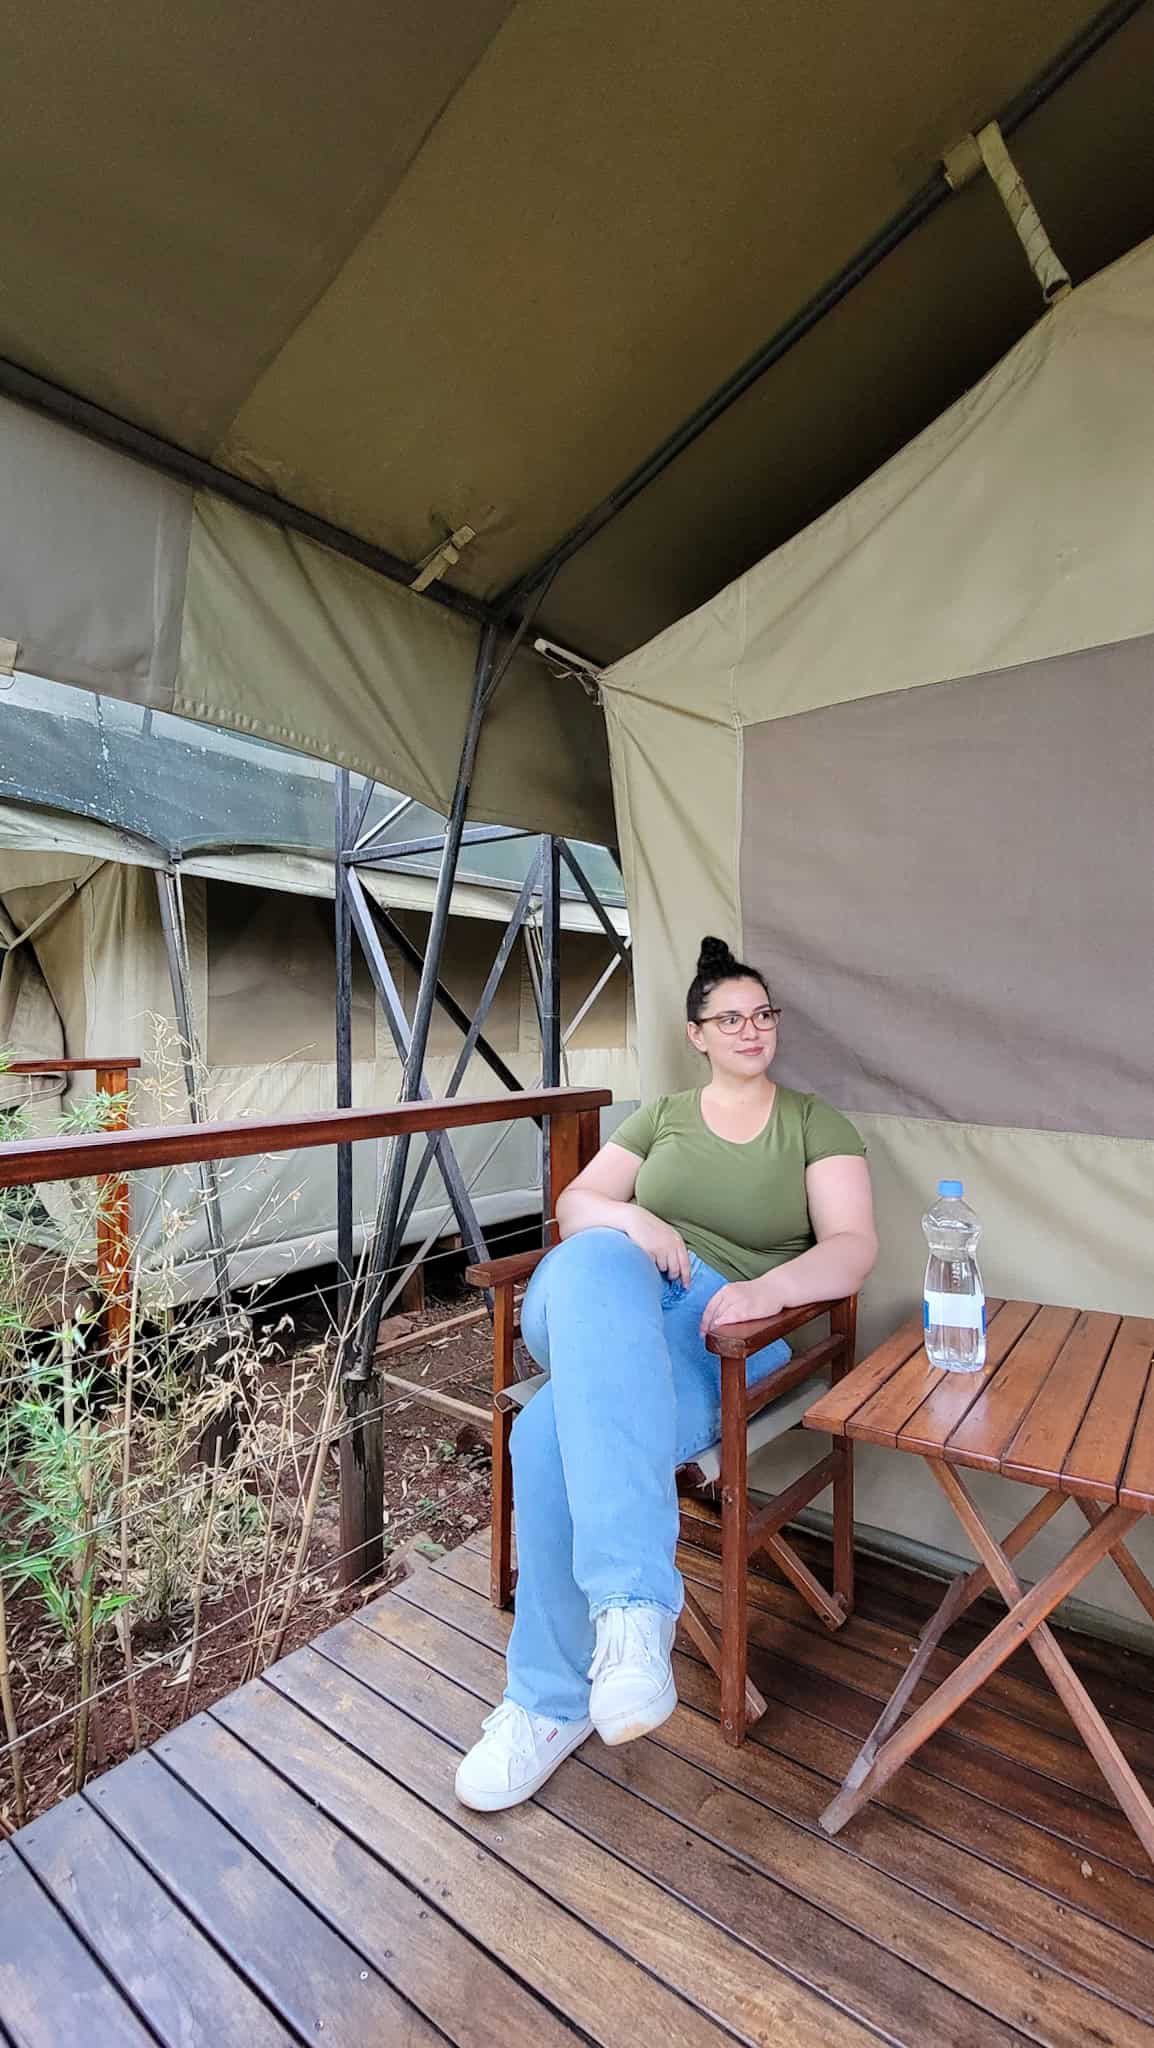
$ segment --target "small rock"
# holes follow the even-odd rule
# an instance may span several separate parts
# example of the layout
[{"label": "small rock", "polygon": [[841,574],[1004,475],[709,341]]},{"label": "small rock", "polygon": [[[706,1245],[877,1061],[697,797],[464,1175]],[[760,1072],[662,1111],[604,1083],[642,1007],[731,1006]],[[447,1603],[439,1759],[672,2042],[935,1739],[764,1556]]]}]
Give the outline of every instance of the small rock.
[{"label": "small rock", "polygon": [[1082,1860],[1080,1867],[1082,1876],[1088,1879],[1093,1876],[1093,1866],[1088,1860]]}]

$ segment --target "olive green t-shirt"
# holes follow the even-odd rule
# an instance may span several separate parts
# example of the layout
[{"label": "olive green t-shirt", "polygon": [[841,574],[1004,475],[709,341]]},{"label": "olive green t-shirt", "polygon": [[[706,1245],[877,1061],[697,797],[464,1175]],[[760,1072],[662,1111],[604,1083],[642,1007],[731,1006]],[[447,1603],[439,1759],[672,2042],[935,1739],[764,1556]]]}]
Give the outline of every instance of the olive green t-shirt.
[{"label": "olive green t-shirt", "polygon": [[699,1089],[661,1097],[631,1113],[613,1132],[610,1139],[642,1160],[635,1188],[636,1202],[678,1230],[690,1250],[729,1280],[752,1280],[808,1250],[814,1242],[806,1198],[805,1171],[813,1163],[834,1156],[865,1156],[865,1146],[851,1121],[819,1097],[778,1086],[769,1119],[761,1134],[749,1142],[734,1142],[714,1134],[703,1119]]}]

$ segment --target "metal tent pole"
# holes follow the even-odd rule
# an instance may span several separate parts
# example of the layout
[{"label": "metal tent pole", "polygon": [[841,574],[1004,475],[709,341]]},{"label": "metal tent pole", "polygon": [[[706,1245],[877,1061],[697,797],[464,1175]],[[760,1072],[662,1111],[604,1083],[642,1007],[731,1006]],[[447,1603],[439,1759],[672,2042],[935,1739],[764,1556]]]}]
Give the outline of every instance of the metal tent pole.
[{"label": "metal tent pole", "polygon": [[372,847],[374,842],[380,838],[406,811],[413,807],[416,800],[412,798],[404,798],[399,801],[387,814],[366,832],[361,834],[359,828],[353,836],[352,851],[359,855]]},{"label": "metal tent pole", "polygon": [[[560,921],[560,841],[554,837],[545,837],[541,843],[542,950],[540,994],[540,1026],[542,1061],[542,1086],[557,1087],[561,1082]],[[548,1225],[552,1212],[550,1165],[549,1119],[544,1119],[541,1140],[542,1227],[544,1242],[548,1243]]]},{"label": "metal tent pole", "polygon": [[[538,854],[527,876],[507,927],[503,935],[445,1091],[447,1098],[455,1095],[467,1070],[474,1051],[481,1044],[481,1031],[514,948],[521,934],[527,914],[539,884],[540,858]],[[399,1233],[402,1237],[413,1211],[434,1155],[432,1140],[427,1138],[422,1157],[405,1196],[399,1220]],[[519,1089],[521,1085],[514,1076],[514,1085]]]},{"label": "metal tent pole", "polygon": [[[179,1038],[190,1121],[199,1124],[207,1119],[200,1077],[198,1048],[188,986],[188,958],[182,887],[179,873],[171,869],[156,870],[158,901]],[[204,1199],[209,1253],[220,1310],[227,1320],[229,1281],[216,1161],[200,1162],[199,1175]]]},{"label": "metal tent pole", "polygon": [[596,1003],[603,990],[622,964],[629,959],[629,952],[627,948],[623,953],[614,953],[592,989],[562,1032],[562,1046],[566,1046]]},{"label": "metal tent pole", "polygon": [[[513,1092],[523,1087],[516,1074],[483,1034],[483,1019],[475,1013],[472,1019],[439,979],[435,993],[437,1003],[458,1028],[466,1035],[472,1034],[471,1045],[505,1087]],[[419,971],[423,970],[424,956],[392,916],[366,893],[369,914],[379,926],[383,928],[410,965]]]},{"label": "metal tent pole", "polygon": [[[416,1100],[423,1073],[436,988],[449,915],[458,854],[463,833],[484,712],[494,669],[497,641],[496,628],[486,625],[480,635],[472,696],[450,812],[447,820],[429,932],[413,1017],[409,1054],[406,1060],[401,1100]],[[408,1139],[399,1137],[393,1141],[377,1214],[374,1259],[382,1272],[389,1266],[395,1251],[402,1190],[408,1154]],[[368,1357],[375,1347],[376,1329],[369,1331]],[[365,1333],[363,1329],[360,1356],[366,1358]]]},{"label": "metal tent pole", "polygon": [[[360,877],[352,870],[348,870],[346,885],[351,916],[398,1053],[405,1058],[412,1039],[400,995],[391,973]],[[475,1260],[485,1260],[487,1248],[448,1132],[437,1132],[432,1143],[463,1240]],[[417,1087],[421,1099],[430,1099],[431,1092],[422,1075]]]},{"label": "metal tent pole", "polygon": [[[382,844],[370,849],[367,840],[357,849],[357,864],[380,865],[415,856],[443,851],[446,835],[444,831],[409,840]],[[532,833],[517,828],[478,825],[465,827],[461,840],[461,846],[473,846],[531,837]]]},{"label": "metal tent pole", "polygon": [[[336,1107],[352,1107],[352,936],[344,858],[350,838],[350,777],[348,769],[340,768],[335,783],[335,909]],[[340,1332],[347,1329],[353,1298],[353,1151],[350,1143],[336,1147],[338,1301],[337,1319]]]},{"label": "metal tent pole", "polygon": [[628,943],[617,931],[595,888],[588,878],[567,841],[563,839],[559,842],[560,854],[579,886],[589,905],[598,919],[606,936],[620,957],[624,958],[628,950]]}]

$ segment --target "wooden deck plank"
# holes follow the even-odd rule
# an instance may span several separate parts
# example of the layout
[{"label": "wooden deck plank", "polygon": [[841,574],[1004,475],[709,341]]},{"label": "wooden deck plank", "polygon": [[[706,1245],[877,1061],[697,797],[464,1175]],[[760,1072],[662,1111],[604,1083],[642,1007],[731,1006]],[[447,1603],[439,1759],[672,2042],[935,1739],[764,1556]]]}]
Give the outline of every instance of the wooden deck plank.
[{"label": "wooden deck plank", "polygon": [[[1103,1803],[1110,1798],[1091,1756],[1080,1744],[1041,1725],[1036,1718],[1024,1719],[985,1698],[984,1692],[970,1699],[951,1719],[942,1736],[986,1748],[1057,1787]],[[855,1689],[875,1703],[875,1712],[893,1690],[892,1669],[878,1657],[846,1645],[837,1645],[838,1656],[830,1657],[831,1639],[821,1640],[800,1626],[759,1609],[749,1616],[749,1639],[753,1656],[784,1657],[834,1683]],[[713,1586],[694,1579],[694,1591],[709,1617],[717,1622],[720,1615],[720,1595]],[[1151,1739],[1137,1731],[1128,1731],[1127,1743],[1148,1755]],[[932,1692],[934,1686],[925,1680],[914,1690],[913,1703],[918,1704]]]},{"label": "wooden deck plank", "polygon": [[[981,1772],[982,1753],[978,1768],[961,1785],[919,1775],[919,1762],[885,1786],[877,1804],[941,1840],[955,1876],[966,1864],[953,1851],[970,1851],[1009,1876],[1039,1887],[1058,1900],[1154,1947],[1154,1885],[1146,1862],[1121,1816],[1105,1806],[1089,1810],[1102,1825],[1103,1839],[1094,1846],[1090,1880],[1085,1876],[1086,1842],[1067,1839],[1033,1820],[1022,1820],[1007,1810],[998,1780]],[[771,1713],[751,1731],[750,1739],[774,1753],[774,1766],[788,1785],[795,1764],[804,1772],[816,1817],[829,1797],[828,1785],[839,1786],[859,1746],[858,1739],[816,1717],[805,1673],[794,1668],[781,1690],[810,1706],[788,1703],[779,1693],[771,1700]],[[503,1654],[509,1619],[437,1572],[412,1576],[398,1592],[398,1602],[416,1604],[423,1613],[447,1621],[486,1648]],[[679,1696],[715,1724],[717,1709],[716,1680],[695,1650],[674,1657]],[[995,1883],[990,1889],[997,1902],[994,1928],[1002,1933],[1018,1924],[1021,1908],[1003,1914],[1007,1902]],[[977,1877],[977,1899],[964,1908],[984,1925],[985,1881]],[[1115,1846],[1128,1852],[1138,1869],[1112,1861],[1105,1851]],[[901,1877],[905,1868],[900,1847],[890,1868]],[[1051,1808],[1054,1817],[1068,1816],[1069,1800]],[[811,1811],[804,1798],[792,1812],[802,1819]],[[861,1829],[847,1846],[859,1846],[865,1827],[864,1814]]]},{"label": "wooden deck plank", "polygon": [[[663,1775],[661,1797],[640,1804],[615,1752],[592,1740],[580,1756],[581,1768],[553,1778],[537,1797],[542,1806],[590,1834],[614,1855],[737,1933],[768,1962],[784,1966],[867,2022],[887,2031],[900,2013],[902,2028],[920,2042],[1019,2043],[1024,2037],[976,2008],[966,1991],[957,1996],[951,1967],[938,1983],[902,1949],[909,1894],[902,1895],[885,1927],[864,1883],[859,1897],[839,1898],[834,1908],[779,1879],[765,1837],[775,1824],[760,1808],[750,1815],[763,1851],[745,1872],[735,1871],[733,1857],[745,1853],[739,1842],[714,1826],[719,1788],[703,1773],[693,1771],[689,1797],[675,1784],[675,1759],[651,1750]],[[479,1713],[502,1696],[503,1660],[399,1602],[382,1606],[378,1628],[361,1630],[365,1643],[345,1634],[336,1646],[342,1665],[461,1749],[475,1736]],[[481,1695],[456,1678],[452,1662],[468,1649],[489,1661]],[[441,1629],[441,1660],[408,1653],[421,1641],[405,1621]],[[852,1894],[856,1864],[839,1855]],[[687,1836],[686,1827],[698,1829],[700,1809],[708,1808],[709,1827]],[[930,1919],[930,1910],[913,1900],[914,1920]],[[382,1633],[391,1621],[397,1634]]]},{"label": "wooden deck plank", "polygon": [[[1108,1719],[1122,1718],[1141,1728],[1154,1723],[1154,1656],[1131,1644],[1086,1634],[1052,1621],[1050,1625],[1064,1652]],[[910,1640],[937,1609],[946,1583],[940,1575],[859,1548],[856,1564],[855,1618],[872,1620],[888,1636],[894,1655],[906,1659]],[[980,1599],[945,1635],[945,1646],[963,1655],[985,1636],[1004,1610],[996,1595]],[[690,1549],[718,1556],[721,1542],[715,1523],[695,1516],[695,1503],[687,1498],[680,1503],[684,1542]],[[794,1602],[792,1617],[827,1634],[825,1628],[766,1560],[760,1559],[756,1576],[758,1594],[788,1595]],[[831,1548],[829,1538],[795,1524],[790,1539],[801,1556],[818,1574],[829,1569]],[[1044,1694],[1053,1692],[1033,1653],[1025,1646],[1002,1666],[1005,1673],[1022,1679]],[[480,1529],[451,1555],[468,1553],[489,1558],[488,1530]]]},{"label": "wooden deck plank", "polygon": [[[832,1641],[783,1585],[750,1574],[751,1672],[770,1705],[741,1749],[721,1742],[715,1678],[692,1648],[675,1651],[680,1710],[646,1742],[609,1750],[592,1738],[524,1808],[485,1817],[458,1807],[451,1788],[456,1759],[501,1689],[509,1617],[489,1607],[482,1535],[275,1669],[31,1826],[0,1852],[0,2048],[277,2047],[314,2040],[421,2048],[548,2048],[660,2041],[663,2048],[879,2048],[1147,2048],[1154,2035],[1154,1871],[1092,1772],[1081,1782],[1075,1746],[1052,1699],[1020,1662],[1000,1673],[961,1724],[940,1732],[835,1842],[819,1819],[941,1590],[887,1563],[861,1560],[862,1607]],[[1138,1764],[1154,1764],[1154,1662],[1064,1635]],[[1063,1356],[1077,1381],[1078,1437],[1105,1424],[1100,1395],[1121,1351],[1123,1324],[1092,1388],[1087,1318]],[[684,1574],[708,1609],[718,1598],[718,1563],[709,1529],[681,1551]],[[926,1677],[942,1677],[980,1628],[989,1603],[948,1636]],[[912,1367],[889,1396],[895,1413],[916,1389]],[[1013,1454],[1044,1455],[1026,1431]]]},{"label": "wooden deck plank", "polygon": [[[933,1738],[933,1744],[961,1743],[963,1756],[971,1744],[979,1744],[1037,1776],[1043,1786],[1061,1786],[1099,1805],[1109,1798],[1092,1758],[1072,1735],[1054,1733],[1047,1712],[1025,1719],[992,1703],[985,1690],[953,1716],[949,1728]],[[872,1703],[873,1717],[893,1689],[892,1666],[884,1659],[843,1640],[844,1630],[835,1637],[784,1619],[755,1603],[749,1614],[750,1657],[784,1662],[844,1689],[852,1688]],[[682,1553],[682,1568],[707,1614],[716,1624],[720,1622],[720,1595],[716,1561],[701,1552]],[[455,1553],[447,1568],[481,1592],[485,1576],[482,1562],[475,1554]],[[1154,1749],[1154,1737],[1138,1731],[1119,1731],[1145,1761]],[[915,1701],[927,1696],[933,1686],[927,1682],[914,1694]],[[938,1756],[941,1751],[930,1745],[925,1755]],[[750,1667],[756,1685],[766,1690]]]},{"label": "wooden deck plank", "polygon": [[[1121,1718],[1143,1728],[1154,1722],[1154,1658],[1132,1644],[1095,1637],[1051,1621],[1053,1634],[1108,1719]],[[886,1635],[896,1655],[906,1658],[909,1641],[936,1610],[945,1586],[943,1578],[863,1552],[858,1557],[854,1618],[872,1621]],[[946,1632],[944,1646],[962,1655],[975,1646],[1005,1610],[996,1595],[980,1599]],[[1020,1679],[1044,1694],[1052,1691],[1035,1656],[1024,1646],[1002,1666],[1003,1673]],[[808,1564],[818,1572],[829,1567],[830,1542],[815,1532],[795,1526],[790,1538]],[[782,1581],[758,1571],[760,1590],[794,1599],[793,1617],[809,1624],[810,1610]],[[716,1555],[719,1547],[711,1525],[704,1525],[694,1536],[691,1545]]]},{"label": "wooden deck plank", "polygon": [[9,1845],[0,1847],[0,2018],[14,2048],[156,2048],[153,2038]]},{"label": "wooden deck plank", "polygon": [[[458,1753],[447,1743],[392,1706],[322,1654],[310,1650],[280,1666],[270,1677],[350,1742],[356,1742],[380,1769],[397,1775],[435,1809],[452,1815],[461,1831],[493,1849],[505,1861],[597,1931],[611,1930],[611,1939],[688,2002],[683,2011],[705,2020],[709,2014],[743,2040],[788,2040],[798,2048],[863,2048],[877,2036],[794,1979],[762,1961],[723,1927],[705,1919],[534,1802],[502,1814],[480,1815],[458,1806],[451,1786]],[[617,2028],[616,2042],[636,2035],[609,2000],[600,2025],[611,2019]],[[368,1633],[349,1621],[319,1640],[328,1646],[345,1631],[359,1637]],[[344,1826],[367,1821],[362,1800],[340,1816]]]},{"label": "wooden deck plank", "polygon": [[[936,1811],[942,1785],[969,1790],[1001,1814],[1012,1814],[1064,1840],[1078,1856],[1105,1857],[1145,1881],[1151,1881],[1151,1866],[1124,1817],[1111,1805],[1104,1805],[1098,1785],[1091,1794],[1057,1786],[1051,1777],[946,1729],[921,1749],[915,1762],[882,1791],[883,1802],[901,1799],[908,1780],[923,1808]],[[750,1671],[766,1698],[807,1718],[816,1732],[830,1731],[838,1741],[851,1738],[841,1769],[833,1774],[838,1782],[876,1719],[881,1692],[864,1693],[805,1662],[796,1662],[780,1652],[766,1654],[754,1644]],[[477,1558],[459,1550],[438,1563],[435,1575],[462,1579],[476,1590]],[[682,1552],[682,1568],[692,1577],[697,1565],[692,1555]],[[764,1720],[751,1731],[755,1740],[767,1739]],[[802,1659],[809,1653],[801,1636]]]},{"label": "wooden deck plank", "polygon": [[216,2048],[283,2048],[296,2040],[199,1930],[173,1903],[169,1895],[86,1800],[72,1797],[19,1833],[18,1851],[53,1900],[167,2048],[192,2048],[209,2039]]},{"label": "wooden deck plank", "polygon": [[[450,1892],[446,1874],[419,1893],[397,1878],[385,1864],[340,1829],[242,1743],[222,1722],[201,1715],[159,1746],[164,1764],[335,1928],[459,2048],[571,2048],[578,2036],[436,1909]],[[295,1728],[302,1718],[288,1700],[281,1700],[281,1717]]]},{"label": "wooden deck plank", "polygon": [[204,1932],[227,1953],[241,1958],[249,1980],[286,2023],[311,2040],[322,2036],[330,2048],[360,2048],[377,2038],[415,2048],[443,2048],[443,2038],[395,1993],[391,1985],[207,1810],[150,1752],[129,1759],[91,1788],[91,1800]]},{"label": "wooden deck plank", "polygon": [[[917,2041],[1012,2039],[1081,2045],[1098,2028],[1137,2044],[1146,2040],[1151,1953],[1087,1920],[1080,1928],[1081,1944],[1062,1939],[1070,1915],[1052,1901],[1036,1900],[1042,1925],[1031,1959],[1006,1932],[984,1930],[926,1895],[918,1840],[906,1829],[906,1880],[895,1880],[842,1845],[820,1840],[817,1818],[829,1786],[814,1784],[805,1821],[781,1812],[775,1760],[753,1749],[735,1760],[712,1723],[682,1711],[653,1740],[614,1751],[592,1741],[580,1755],[582,1770],[551,1782],[539,1796],[542,1804],[580,1822],[627,1860],[661,1870],[684,1898],[701,1886],[711,1852],[747,1862],[750,1874],[731,1887],[725,1922],[752,1939],[772,1921],[774,1937],[798,1968],[840,1970],[842,2003],[863,1998],[858,1972],[872,1942],[875,1959],[889,1949],[888,2008]],[[387,1634],[388,1655],[376,1651],[357,1668],[398,1703],[426,1713],[428,1689],[411,1693],[413,1656],[430,1652],[441,1681],[435,1708],[458,1741],[467,1742],[476,1725],[478,1702],[450,1669],[463,1653],[459,1635],[396,1600],[373,1609],[371,1633]],[[501,1694],[501,1658],[474,1645],[489,1668],[470,1667],[485,1704]],[[663,1815],[643,1825],[609,1786],[632,1792]],[[1052,1936],[1080,1964],[1080,1983],[1054,1968]],[[960,1996],[950,2002],[928,1996],[915,1971],[926,1970]],[[1027,1888],[1002,1880],[1000,1904],[1020,1905]],[[747,1784],[760,1760],[768,1800],[751,1797]],[[687,1826],[706,1837],[696,1848],[677,1835]],[[776,1901],[754,1874],[777,1885]],[[1124,2020],[1112,2009],[1119,2002],[1131,2008]],[[586,1771],[608,1784],[588,1785]],[[697,1741],[697,1758],[685,1753]]]},{"label": "wooden deck plank", "polygon": [[[361,1732],[356,1681],[342,1680],[331,1664],[311,1650],[303,1650],[271,1669],[261,1687],[303,1707],[311,1718],[307,1752],[302,1731],[288,1745],[272,1737],[283,1725],[259,1687],[220,1703],[213,1716],[262,1755],[355,1839],[362,1841],[416,1888],[447,1885],[450,1895],[442,1904],[459,1927],[533,1987],[603,2048],[618,2048],[619,2040],[659,2040],[670,2048],[721,2048],[731,2037],[624,1953],[624,1941],[606,1938],[524,1878],[501,1852],[509,1816],[494,1816],[489,1847],[410,1790],[408,1772],[402,1784],[351,1739]],[[379,1730],[386,1748],[392,1741],[393,1721]],[[434,1756],[433,1767],[440,1790],[445,1764]],[[560,1850],[569,1847],[569,1830],[556,1840]]]},{"label": "wooden deck plank", "polygon": [[[1038,1685],[1004,1669],[985,1682],[981,1700],[1070,1745],[1080,1755],[1084,1754],[1067,1713],[1050,1687]],[[1137,1694],[1118,1709],[1115,1685],[1109,1701],[1112,1729],[1133,1767],[1154,1776],[1154,1730],[1149,1701]],[[747,1579],[749,1604],[828,1645],[829,1635],[788,1586],[778,1585],[752,1572]],[[854,1614],[838,1633],[838,1644],[879,1661],[889,1668],[888,1686],[896,1683],[895,1674],[908,1662],[908,1636],[895,1642],[893,1632]],[[710,1554],[695,1553],[685,1561],[690,1582],[720,1589],[720,1562]],[[927,1664],[927,1687],[949,1675],[960,1663],[965,1652],[943,1648],[936,1651]],[[1095,1684],[1091,1692],[1105,1689]]]},{"label": "wooden deck plank", "polygon": [[[1149,2003],[1154,1917],[1154,1890],[1105,1865],[1089,1884],[1075,1855],[1037,1831],[1019,1829],[1032,1853],[1023,1872],[991,1864],[991,1854],[1005,1855],[1006,1824],[964,1794],[954,1804],[970,1813],[971,1828],[960,1837],[935,1809],[935,1830],[925,1824],[925,1799],[901,1816],[878,1807],[863,1815],[852,1836],[833,1845],[820,1833],[820,1815],[840,1777],[841,1755],[806,1754],[809,1718],[800,1716],[801,1750],[783,1748],[780,1716],[768,1733],[777,1748],[750,1743],[735,1753],[719,1736],[705,1668],[693,1659],[676,1660],[679,1697],[692,1712],[677,1715],[650,1740],[736,1787],[819,1839],[839,1857],[860,1858],[880,1904],[890,1897],[889,1879],[897,1880],[1037,1960],[1144,2014]],[[368,1609],[365,1624],[488,1701],[501,1685],[503,1630],[483,1628],[488,1609],[466,1590],[424,1574],[409,1581],[395,1598]],[[641,1753],[638,1745],[618,1754],[593,1743],[581,1754],[584,1764],[637,1785],[630,1760]],[[822,1863],[807,1846],[794,1848],[801,1873],[795,1881],[807,1891]],[[753,1830],[755,1860],[770,1846],[759,1819]],[[1102,1902],[1114,1908],[1116,1920],[1103,1922]],[[868,1929],[873,1897],[857,1924]],[[663,1781],[661,1765],[652,1781],[655,1792]],[[507,1616],[492,1614],[494,1624],[507,1623]],[[890,1924],[882,1912],[882,1939]],[[432,1607],[414,1604],[424,1596]]]},{"label": "wooden deck plank", "polygon": [[[1116,1809],[1074,1794],[1059,1793],[1032,1774],[1026,1776],[991,1752],[959,1744],[959,1767],[949,1776],[951,1751],[935,1752],[927,1770],[923,1754],[881,1791],[877,1802],[941,1836],[943,1841],[972,1850],[1083,1911],[1088,1911],[1148,1943],[1154,1943],[1154,1874],[1131,1829]],[[764,1674],[773,1712],[751,1730],[749,1737],[840,1785],[877,1708],[846,1689],[825,1688],[802,1669],[779,1658]],[[449,1619],[489,1647],[504,1649],[509,1621],[473,1595],[467,1610],[446,1601],[458,1588],[445,1559],[428,1573],[414,1574],[397,1594]],[[716,1680],[688,1641],[674,1659],[681,1696],[714,1719],[717,1712]],[[820,1717],[826,1691],[850,1715],[849,1729]],[[1014,1808],[1015,1797],[1027,1809],[1023,1818]],[[1082,1867],[1092,1857],[1089,1880]]]}]

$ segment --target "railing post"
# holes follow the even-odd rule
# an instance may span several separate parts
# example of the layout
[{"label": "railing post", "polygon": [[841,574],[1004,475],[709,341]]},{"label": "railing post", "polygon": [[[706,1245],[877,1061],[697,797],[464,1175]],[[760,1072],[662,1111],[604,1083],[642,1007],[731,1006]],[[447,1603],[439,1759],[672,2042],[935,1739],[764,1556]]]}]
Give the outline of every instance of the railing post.
[{"label": "railing post", "polygon": [[[130,1253],[131,1202],[129,1182],[124,1174],[112,1174],[99,1179],[96,1232],[97,1276],[104,1304],[104,1318],[109,1354],[114,1365],[119,1363],[126,1345],[131,1318]],[[127,1067],[109,1067],[96,1069],[96,1092],[122,1098],[122,1104],[104,1127],[109,1130],[122,1130],[128,1127],[127,1099],[128,1075]]]}]

